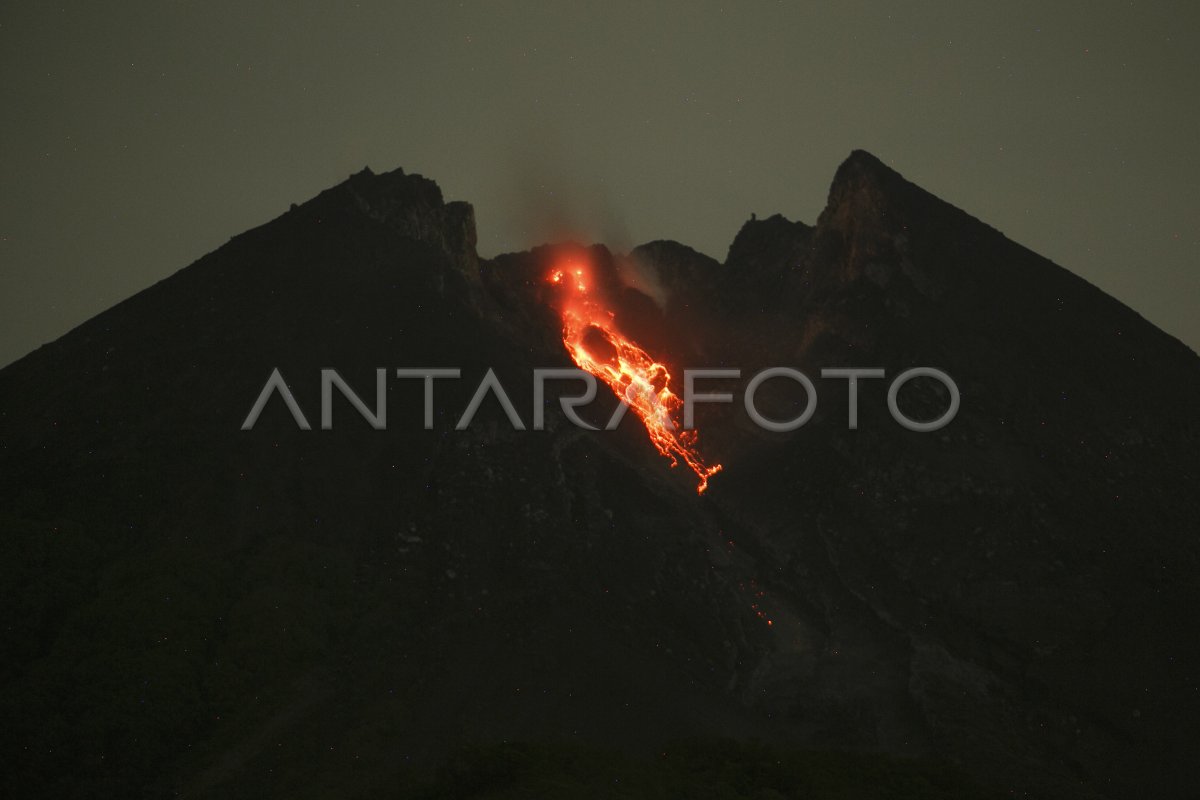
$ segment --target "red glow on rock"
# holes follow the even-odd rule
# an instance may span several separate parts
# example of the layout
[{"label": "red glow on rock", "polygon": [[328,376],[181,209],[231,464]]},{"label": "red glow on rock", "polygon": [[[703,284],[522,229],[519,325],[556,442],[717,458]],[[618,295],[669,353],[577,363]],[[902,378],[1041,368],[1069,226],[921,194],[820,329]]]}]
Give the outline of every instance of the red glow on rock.
[{"label": "red glow on rock", "polygon": [[671,375],[666,366],[652,357],[640,346],[617,329],[614,323],[615,313],[594,289],[590,266],[580,259],[567,261],[551,270],[547,277],[548,282],[561,288],[560,309],[563,325],[564,346],[577,366],[600,379],[640,417],[655,448],[676,466],[682,461],[698,476],[697,492],[702,494],[708,486],[708,479],[722,469],[720,464],[707,465],[697,447],[698,435],[695,430],[682,430],[678,422],[683,402],[670,388]]}]

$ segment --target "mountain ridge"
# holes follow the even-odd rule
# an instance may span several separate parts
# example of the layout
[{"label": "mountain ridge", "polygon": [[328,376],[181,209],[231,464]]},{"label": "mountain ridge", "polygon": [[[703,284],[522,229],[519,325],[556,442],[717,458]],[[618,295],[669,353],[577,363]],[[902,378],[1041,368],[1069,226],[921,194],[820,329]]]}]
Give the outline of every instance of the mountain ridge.
[{"label": "mountain ridge", "polygon": [[[5,615],[12,647],[0,663],[9,789],[71,795],[188,792],[201,797],[259,790],[319,795],[322,772],[365,795],[401,777],[408,763],[434,764],[463,742],[561,738],[650,751],[682,735],[758,737],[777,744],[939,757],[988,785],[1059,797],[1126,796],[1137,787],[1185,797],[1198,701],[1186,689],[1200,658],[1181,610],[1195,605],[1200,475],[1193,408],[1200,397],[1200,363],[1191,351],[1103,293],[855,150],[834,176],[830,203],[813,227],[773,217],[745,224],[722,264],[677,243],[651,242],[633,251],[662,277],[665,303],[623,282],[623,256],[600,246],[550,245],[484,260],[475,252],[473,211],[416,174],[359,172],[0,370],[0,479]],[[494,369],[528,423],[530,367],[570,366],[544,277],[564,257],[586,259],[613,294],[617,319],[678,373],[684,366],[798,366],[818,383],[818,411],[801,430],[773,435],[754,428],[737,405],[701,408],[701,447],[725,466],[703,498],[653,450],[633,418],[609,435],[575,431],[549,397],[546,432],[513,432],[490,404],[466,432],[453,427],[484,371]],[[318,417],[320,369],[334,368],[366,399],[379,368],[455,365],[464,379],[439,383],[433,431],[424,431],[420,382],[388,380],[388,430],[377,431],[340,403],[333,431],[300,431],[282,404],[269,403],[253,432],[239,428],[270,370],[279,368],[311,421]],[[939,434],[904,432],[886,412],[884,381],[862,382],[859,430],[848,430],[846,382],[819,378],[823,366],[865,366],[896,374],[918,364],[946,369],[963,391],[961,414]],[[945,394],[914,380],[899,404],[918,419],[940,414]],[[763,385],[763,407],[795,401],[784,389]],[[603,391],[595,415],[604,420],[616,401]]]}]

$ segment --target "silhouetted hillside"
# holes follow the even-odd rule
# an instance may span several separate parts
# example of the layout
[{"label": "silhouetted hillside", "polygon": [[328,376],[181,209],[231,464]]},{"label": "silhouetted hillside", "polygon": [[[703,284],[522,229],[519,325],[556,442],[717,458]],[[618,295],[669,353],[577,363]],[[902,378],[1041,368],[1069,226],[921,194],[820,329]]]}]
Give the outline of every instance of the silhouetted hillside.
[{"label": "silhouetted hillside", "polygon": [[[864,775],[887,796],[1187,797],[1193,789],[1200,714],[1196,519],[1200,518],[1200,363],[1195,354],[1115,300],[857,151],[836,171],[827,207],[813,227],[776,217],[746,222],[722,263],[674,242],[651,242],[626,255],[566,243],[480,260],[470,205],[444,202],[435,183],[416,175],[358,173],[0,371],[0,558],[6,645],[0,653],[1,783],[9,796],[353,797],[414,792],[448,796],[864,796]],[[763,366],[799,367],[818,385],[818,410],[804,428],[775,434],[751,425],[740,403],[700,407],[701,449],[724,467],[701,497],[685,469],[670,469],[631,413],[615,433],[573,428],[549,395],[546,430],[513,431],[491,399],[466,431],[454,427],[485,371],[494,369],[530,429],[533,368],[570,366],[545,274],[564,257],[586,260],[614,299],[616,320],[680,377],[684,367],[740,367],[744,381]],[[936,433],[906,431],[887,412],[889,382],[914,365],[951,374],[963,395],[956,419]],[[333,368],[374,408],[376,369],[388,370],[386,430],[376,430],[341,396],[334,397],[332,430],[321,430],[321,369]],[[240,426],[273,369],[279,368],[313,429],[301,430],[276,396],[251,431]],[[433,428],[425,430],[422,381],[392,377],[399,367],[458,367],[463,379],[437,381]],[[823,367],[882,367],[888,377],[860,382],[858,430],[848,430],[846,380],[819,377]],[[948,400],[939,383],[915,379],[898,398],[913,418],[938,417]],[[770,381],[760,393],[762,409],[788,416],[804,395],[786,381]],[[626,285],[630,269],[652,278],[659,297]],[[588,416],[603,423],[616,402],[606,391]],[[606,793],[609,773],[627,785]]]}]

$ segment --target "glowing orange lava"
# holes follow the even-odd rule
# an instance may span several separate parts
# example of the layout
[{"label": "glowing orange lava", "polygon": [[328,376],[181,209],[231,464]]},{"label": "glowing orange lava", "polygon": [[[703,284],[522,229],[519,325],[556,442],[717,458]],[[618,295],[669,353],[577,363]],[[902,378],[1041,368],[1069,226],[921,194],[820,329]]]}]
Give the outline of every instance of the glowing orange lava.
[{"label": "glowing orange lava", "polygon": [[703,493],[708,485],[708,479],[722,469],[720,464],[707,465],[697,448],[698,433],[694,430],[681,430],[676,420],[684,402],[668,388],[671,378],[666,366],[655,360],[643,349],[616,329],[614,321],[615,314],[593,288],[590,272],[584,263],[573,261],[551,270],[547,280],[562,289],[561,313],[564,345],[577,366],[605,382],[642,419],[652,443],[660,453],[670,459],[672,468],[682,461],[698,476],[697,493]]}]

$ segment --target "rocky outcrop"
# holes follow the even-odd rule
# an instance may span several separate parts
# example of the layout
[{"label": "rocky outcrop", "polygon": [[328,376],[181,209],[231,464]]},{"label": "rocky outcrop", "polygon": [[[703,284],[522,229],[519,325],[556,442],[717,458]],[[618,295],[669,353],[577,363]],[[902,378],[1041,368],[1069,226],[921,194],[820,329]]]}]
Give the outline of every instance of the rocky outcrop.
[{"label": "rocky outcrop", "polygon": [[346,193],[363,213],[403,234],[451,255],[464,272],[474,273],[478,263],[476,226],[473,207],[464,201],[444,202],[440,189],[435,182],[416,174],[406,175],[401,168],[378,176],[365,168],[334,190]]}]

